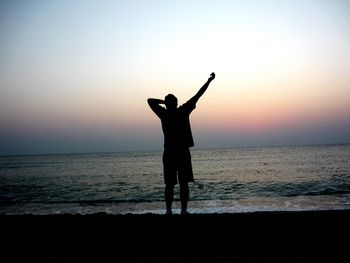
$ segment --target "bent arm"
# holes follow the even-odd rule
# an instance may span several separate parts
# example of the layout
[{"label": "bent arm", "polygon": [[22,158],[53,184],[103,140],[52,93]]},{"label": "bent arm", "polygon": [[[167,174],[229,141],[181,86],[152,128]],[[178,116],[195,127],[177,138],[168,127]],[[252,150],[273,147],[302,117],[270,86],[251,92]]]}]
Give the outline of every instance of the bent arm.
[{"label": "bent arm", "polygon": [[155,114],[160,118],[161,118],[165,110],[160,104],[165,104],[165,101],[160,99],[150,98],[147,101],[150,107]]},{"label": "bent arm", "polygon": [[155,106],[161,104],[165,104],[165,101],[160,99],[153,98],[149,98],[147,101],[150,107],[152,108],[152,106]]},{"label": "bent arm", "polygon": [[215,78],[215,74],[213,73],[215,72],[211,73],[211,76],[207,81],[200,89],[195,96],[192,97],[191,100],[192,101],[195,103],[197,103],[197,102],[202,95],[204,94],[212,80],[216,79]]}]

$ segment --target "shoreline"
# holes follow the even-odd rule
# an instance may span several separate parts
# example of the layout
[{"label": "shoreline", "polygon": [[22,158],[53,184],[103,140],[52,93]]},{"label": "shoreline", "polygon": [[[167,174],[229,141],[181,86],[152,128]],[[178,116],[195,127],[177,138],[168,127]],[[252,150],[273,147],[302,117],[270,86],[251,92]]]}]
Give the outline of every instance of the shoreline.
[{"label": "shoreline", "polygon": [[[329,210],[350,210],[350,194],[311,196],[294,196],[288,197],[284,196],[276,197],[253,197],[236,200],[190,200],[188,211],[192,214],[211,214],[215,213],[219,214],[232,213],[277,212],[328,211]],[[106,201],[99,202],[89,201],[70,202],[62,203],[58,202],[48,203],[10,203],[2,202],[2,206],[0,209],[0,215],[53,215],[68,214],[72,215],[76,214],[89,215],[99,213],[104,213],[114,215],[124,215],[129,214],[142,215],[148,213],[162,215],[165,211],[165,203],[163,199],[162,201],[136,202],[128,201],[130,202]],[[181,204],[179,199],[175,199],[173,206],[173,212],[179,215],[181,208]]]},{"label": "shoreline", "polygon": [[305,211],[289,212],[283,211],[218,214],[193,214],[184,216],[174,215],[140,214],[112,215],[101,213],[86,215],[70,215],[66,214],[58,215],[0,215],[3,257],[8,258],[12,261],[29,260],[51,262],[65,262],[93,260],[97,261],[138,262],[253,262],[261,261],[278,262],[309,262],[324,260],[334,262],[347,256],[348,245],[346,241],[350,234],[350,210],[326,210],[321,211]]}]

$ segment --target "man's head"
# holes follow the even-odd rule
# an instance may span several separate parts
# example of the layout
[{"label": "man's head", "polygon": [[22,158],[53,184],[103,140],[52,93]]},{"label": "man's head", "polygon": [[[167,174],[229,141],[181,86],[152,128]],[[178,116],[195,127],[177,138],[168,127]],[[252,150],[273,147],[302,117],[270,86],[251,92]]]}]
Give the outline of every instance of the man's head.
[{"label": "man's head", "polygon": [[167,94],[169,95],[165,96],[165,102],[166,108],[171,110],[172,109],[176,109],[178,104],[177,98],[172,94]]}]

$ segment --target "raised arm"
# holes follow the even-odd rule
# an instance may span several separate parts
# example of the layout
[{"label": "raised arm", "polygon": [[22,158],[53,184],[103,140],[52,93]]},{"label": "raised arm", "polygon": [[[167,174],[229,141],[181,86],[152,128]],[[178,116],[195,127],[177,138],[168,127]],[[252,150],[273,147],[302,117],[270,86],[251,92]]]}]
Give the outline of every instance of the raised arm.
[{"label": "raised arm", "polygon": [[152,108],[152,106],[155,106],[161,104],[165,104],[165,101],[160,99],[153,98],[149,98],[147,101],[150,107]]},{"label": "raised arm", "polygon": [[216,79],[215,78],[215,74],[216,73],[212,72],[209,78],[206,83],[202,86],[195,96],[192,97],[191,100],[193,103],[197,103],[197,102],[202,95],[204,94],[212,80]]},{"label": "raised arm", "polygon": [[160,106],[160,104],[165,104],[165,101],[160,99],[150,98],[147,101],[149,105],[152,110],[157,116],[161,118],[162,114],[164,113],[165,109],[164,107]]}]

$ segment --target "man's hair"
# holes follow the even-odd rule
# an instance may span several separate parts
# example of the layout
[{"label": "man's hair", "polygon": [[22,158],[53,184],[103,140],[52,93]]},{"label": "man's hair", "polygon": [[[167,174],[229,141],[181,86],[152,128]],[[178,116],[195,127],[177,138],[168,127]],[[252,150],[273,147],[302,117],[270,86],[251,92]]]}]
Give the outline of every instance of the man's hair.
[{"label": "man's hair", "polygon": [[167,94],[169,95],[165,96],[165,102],[174,103],[172,102],[177,102],[177,98],[172,94]]},{"label": "man's hair", "polygon": [[165,104],[167,108],[176,108],[177,106],[177,102],[178,104],[177,98],[172,94],[167,94],[169,95],[165,96]]}]

